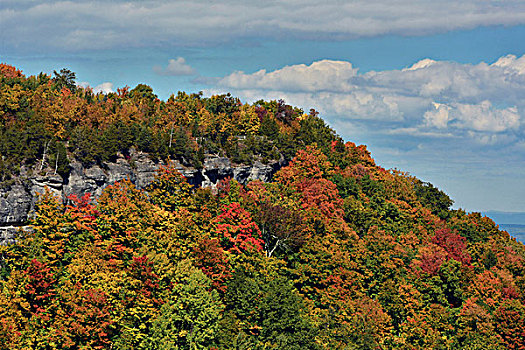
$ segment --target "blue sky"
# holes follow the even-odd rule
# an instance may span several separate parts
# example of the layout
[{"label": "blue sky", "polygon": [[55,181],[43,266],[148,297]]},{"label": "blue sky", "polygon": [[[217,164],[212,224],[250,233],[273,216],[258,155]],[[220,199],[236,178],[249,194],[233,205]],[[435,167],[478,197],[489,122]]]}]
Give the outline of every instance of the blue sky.
[{"label": "blue sky", "polygon": [[521,1],[377,1],[300,0],[258,2],[252,1],[65,1],[1,0],[0,5],[0,61],[15,65],[29,75],[67,68],[77,72],[78,83],[105,91],[146,82],[163,99],[178,91],[213,93],[232,92],[247,103],[260,98],[284,100],[307,110],[312,107],[346,140],[367,145],[380,166],[406,171],[441,188],[455,200],[455,206],[471,211],[525,211],[525,19],[525,3]]}]

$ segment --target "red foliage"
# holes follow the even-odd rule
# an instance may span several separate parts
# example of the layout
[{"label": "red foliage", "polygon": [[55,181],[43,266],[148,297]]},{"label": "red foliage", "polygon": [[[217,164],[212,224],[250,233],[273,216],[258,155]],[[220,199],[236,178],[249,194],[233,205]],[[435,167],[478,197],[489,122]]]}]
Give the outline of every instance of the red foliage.
[{"label": "red foliage", "polygon": [[159,284],[160,280],[158,275],[154,273],[153,268],[153,264],[145,255],[140,257],[133,257],[132,261],[129,268],[132,274],[135,278],[143,283],[140,293],[149,298],[152,296],[153,292],[159,289]]},{"label": "red foliage", "polygon": [[429,253],[424,251],[420,259],[420,266],[423,272],[433,275],[437,274],[441,266],[441,264],[447,260],[447,253],[440,249],[436,249]]},{"label": "red foliage", "polygon": [[64,98],[67,98],[71,96],[71,90],[66,87],[63,87],[60,92],[61,92],[61,96]]},{"label": "red foliage", "polygon": [[295,157],[288,166],[281,169],[276,175],[276,180],[286,185],[293,186],[306,180],[318,179],[331,174],[333,172],[332,165],[327,159],[327,158],[318,148],[309,145],[305,150],[298,151]]},{"label": "red foliage", "polygon": [[259,252],[263,250],[264,242],[261,238],[261,233],[259,228],[252,218],[249,212],[248,212],[241,207],[239,203],[232,203],[222,210],[222,214],[217,217],[215,221],[217,222],[217,234],[223,240],[221,242],[226,249],[231,252],[238,253],[246,252],[255,250]]},{"label": "red foliage", "polygon": [[89,289],[84,291],[80,290],[80,284],[73,287],[76,298],[70,305],[70,309],[65,320],[66,322],[66,327],[57,331],[59,336],[63,336],[64,346],[67,348],[81,348],[85,343],[86,348],[101,349],[106,349],[111,347],[111,342],[110,338],[114,321],[111,318],[111,308],[105,293],[98,289]]},{"label": "red foliage", "polygon": [[80,217],[86,219],[90,221],[94,221],[99,214],[99,213],[95,206],[91,204],[91,193],[87,193],[80,197],[74,194],[67,197],[71,202],[71,205],[66,206],[67,210],[72,216],[76,218]]},{"label": "red foliage", "polygon": [[259,180],[251,181],[246,185],[246,191],[242,193],[243,199],[245,202],[252,203],[257,206],[261,203],[268,201],[268,198],[270,195],[263,182]]},{"label": "red foliage", "polygon": [[449,229],[437,229],[435,235],[432,239],[432,243],[433,243],[443,248],[447,253],[447,260],[453,259],[465,265],[469,266],[471,262],[471,258],[466,249],[466,240],[465,238],[454,233]]},{"label": "red foliage", "polygon": [[119,98],[123,98],[127,96],[129,92],[130,88],[129,86],[126,86],[122,88],[117,88],[117,93],[119,97]]},{"label": "red foliage", "polygon": [[331,142],[331,146],[330,148],[331,152],[336,152],[339,145],[340,147],[341,143],[338,141],[336,140]]},{"label": "red foliage", "polygon": [[438,272],[443,262],[453,259],[461,263],[465,266],[470,266],[471,262],[471,258],[466,249],[466,240],[465,238],[454,233],[447,228],[436,230],[434,237],[431,239],[432,245],[422,252],[419,265],[424,272],[433,275]]},{"label": "red foliage", "polygon": [[226,290],[226,282],[231,276],[231,268],[229,264],[229,260],[222,249],[218,240],[216,239],[204,239],[198,244],[194,250],[194,254],[196,261],[196,266],[200,268],[212,281],[214,286],[218,291],[225,292]]},{"label": "red foliage", "polygon": [[29,301],[33,314],[39,315],[45,311],[45,306],[50,299],[56,294],[53,286],[55,282],[54,274],[51,272],[51,268],[45,263],[43,263],[35,259],[32,259],[29,267],[24,271],[28,278],[28,284],[26,285],[26,289],[29,295]]},{"label": "red foliage", "polygon": [[303,194],[303,208],[307,209],[316,208],[322,213],[324,218],[343,218],[344,214],[343,207],[343,201],[340,197],[336,185],[327,179],[306,179],[299,184],[298,187],[299,191]]},{"label": "red foliage", "polygon": [[513,286],[508,286],[510,287],[502,287],[502,294],[503,298],[508,299],[519,299],[520,296]]},{"label": "red foliage", "polygon": [[339,300],[343,301],[347,301],[352,299],[354,295],[353,285],[354,283],[354,277],[351,271],[349,271],[342,267],[337,267],[323,282],[328,288],[327,290],[331,293],[335,294]]},{"label": "red foliage", "polygon": [[510,300],[505,302],[495,311],[494,316],[496,322],[496,329],[504,341],[507,349],[521,350],[525,349],[525,307],[517,300]]},{"label": "red foliage", "polygon": [[8,78],[12,78],[21,77],[23,76],[22,71],[13,66],[7,64],[1,63],[0,64],[0,74],[3,75]]},{"label": "red foliage", "polygon": [[367,175],[370,175],[370,169],[366,167],[361,164],[356,164],[354,165],[346,168],[343,174],[349,177],[353,177],[359,179]]},{"label": "red foliage", "polygon": [[345,145],[347,152],[347,157],[351,162],[353,164],[358,164],[360,163],[368,167],[375,167],[375,163],[365,145],[361,145],[357,146],[352,142],[347,142]]},{"label": "red foliage", "polygon": [[85,230],[93,234],[94,237],[98,238],[97,229],[96,219],[100,214],[94,205],[91,204],[91,193],[87,193],[80,197],[80,198],[74,194],[67,197],[72,204],[66,206],[66,214],[68,214],[73,221],[73,225],[74,224],[77,231]]},{"label": "red foliage", "polygon": [[230,177],[225,178],[220,180],[219,181],[217,185],[217,191],[220,198],[223,198],[227,196],[231,189],[231,182],[232,178]]}]

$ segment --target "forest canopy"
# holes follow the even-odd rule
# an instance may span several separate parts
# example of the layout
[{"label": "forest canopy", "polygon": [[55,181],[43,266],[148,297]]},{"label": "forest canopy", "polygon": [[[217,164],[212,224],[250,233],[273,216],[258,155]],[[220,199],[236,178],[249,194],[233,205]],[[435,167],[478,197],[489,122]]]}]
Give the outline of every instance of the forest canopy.
[{"label": "forest canopy", "polygon": [[141,83],[134,88],[125,87],[112,94],[95,93],[90,89],[74,85],[75,74],[66,68],[54,73],[54,77],[42,73],[37,76],[26,77],[14,67],[2,64],[0,68],[0,151],[2,155],[0,162],[0,181],[6,181],[20,173],[22,166],[32,170],[39,161],[43,164],[35,169],[40,172],[46,163],[64,177],[68,173],[70,160],[74,159],[87,166],[114,161],[118,154],[128,155],[131,149],[147,153],[154,160],[178,159],[186,166],[202,167],[204,158],[208,154],[228,157],[235,163],[252,164],[256,159],[266,163],[272,160],[291,159],[297,150],[313,142],[327,151],[334,141],[343,142],[312,109],[308,115],[301,109],[288,105],[283,101],[259,101],[253,104],[247,104],[228,94],[203,97],[201,93],[190,93],[178,92],[162,102],[154,93],[152,88]]},{"label": "forest canopy", "polygon": [[249,105],[228,94],[208,97],[180,92],[163,102],[144,84],[106,94],[71,85],[71,72],[25,77],[17,68],[3,64],[0,68],[0,181],[11,182],[24,168],[42,171],[41,162],[65,176],[73,159],[87,165],[106,162],[135,148],[159,160],[175,159],[198,168],[206,155],[221,154],[239,163],[287,159],[290,163],[276,173],[272,182],[253,181],[244,185],[228,178],[214,189],[193,187],[168,161],[159,167],[154,181],[144,190],[125,180],[108,187],[99,199],[71,196],[66,204],[48,192],[41,194],[30,229],[18,233],[15,244],[0,247],[0,349],[483,349],[525,349],[525,247],[480,214],[451,209],[452,201],[443,191],[408,174],[376,165],[365,146],[343,141],[312,109],[309,113],[280,101],[259,101]]}]

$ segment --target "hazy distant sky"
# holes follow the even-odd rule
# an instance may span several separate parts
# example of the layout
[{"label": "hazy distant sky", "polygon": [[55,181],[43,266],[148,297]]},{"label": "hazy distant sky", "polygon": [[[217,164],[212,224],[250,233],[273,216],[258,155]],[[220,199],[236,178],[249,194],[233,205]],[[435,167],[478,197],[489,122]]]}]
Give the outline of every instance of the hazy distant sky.
[{"label": "hazy distant sky", "polygon": [[367,145],[377,163],[387,168],[395,167],[433,183],[450,195],[459,207],[472,211],[488,210],[525,211],[525,2],[500,0],[424,1],[363,0],[218,1],[58,1],[0,0],[0,61],[17,66],[28,75],[68,68],[76,72],[79,83],[104,91],[146,82],[163,100],[178,91],[214,93],[231,92],[247,102],[259,99],[282,99],[307,111],[313,107],[346,140]]}]

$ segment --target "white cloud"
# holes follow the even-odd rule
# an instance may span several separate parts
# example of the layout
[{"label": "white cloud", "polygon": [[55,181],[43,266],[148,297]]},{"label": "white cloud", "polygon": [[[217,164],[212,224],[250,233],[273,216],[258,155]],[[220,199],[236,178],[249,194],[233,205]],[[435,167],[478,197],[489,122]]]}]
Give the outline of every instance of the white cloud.
[{"label": "white cloud", "polygon": [[344,40],[359,37],[368,37],[392,34],[407,36],[416,36],[484,26],[525,24],[525,5],[522,1],[472,0],[444,0],[440,1],[426,0],[419,1],[405,0],[396,1],[380,0],[376,1],[358,0],[347,2],[336,0],[317,1],[313,0],[280,0],[264,2],[249,0],[226,0],[219,2],[211,2],[207,0],[151,1],[94,1],[82,0],[74,1],[52,0],[44,2],[27,1],[4,1],[0,10],[0,31],[5,44],[13,47],[30,45],[75,50],[158,45],[168,43],[201,46],[252,38],[296,38]]},{"label": "white cloud", "polygon": [[516,107],[510,107],[501,109],[493,108],[491,101],[483,101],[479,104],[472,105],[468,104],[459,104],[456,109],[458,114],[458,126],[478,131],[483,131],[496,133],[506,131],[512,129],[518,129],[520,125],[520,116]]},{"label": "white cloud", "polygon": [[525,132],[525,78],[525,57],[505,56],[490,65],[483,62],[475,65],[425,59],[405,69],[358,74],[358,69],[349,62],[322,60],[309,65],[301,64],[271,71],[261,70],[253,73],[237,72],[216,80],[215,88],[206,93],[231,92],[250,102],[259,99],[284,99],[289,103],[307,108],[315,108],[325,116],[334,120],[360,121],[368,125],[375,132],[382,132],[386,135],[402,134],[423,137],[439,137],[448,138],[453,136],[473,139],[479,144],[505,144],[519,139]]},{"label": "white cloud", "polygon": [[399,110],[399,106],[391,96],[382,96],[378,94],[374,94],[363,91],[357,90],[349,94],[326,94],[323,99],[324,105],[321,110],[328,108],[329,113],[333,113],[353,119],[403,120],[403,113]]},{"label": "white cloud", "polygon": [[[105,94],[112,92],[114,92],[113,87],[114,87],[113,83],[109,82],[104,82],[94,87],[93,90],[94,93],[98,93],[101,92]],[[89,88],[90,84],[87,82],[81,82],[77,85],[85,88]]]},{"label": "white cloud", "polygon": [[450,107],[446,105],[438,103],[432,103],[435,109],[426,111],[424,115],[425,124],[430,127],[436,127],[441,129],[446,128],[449,120],[449,113]]},{"label": "white cloud", "polygon": [[270,72],[263,70],[258,71],[252,74],[246,74],[241,71],[235,72],[218,81],[218,84],[237,88],[250,87],[265,90],[271,90],[277,87],[282,90],[289,91],[312,91],[310,92],[333,91],[342,92],[352,90],[350,79],[357,75],[357,69],[353,68],[351,62],[339,61],[323,60],[315,62],[308,66],[304,64],[289,66]]},{"label": "white cloud", "polygon": [[166,68],[163,68],[159,66],[154,66],[154,72],[160,75],[175,76],[193,75],[197,72],[189,65],[188,65],[183,57],[178,57],[175,59],[170,59]]},{"label": "white cloud", "polygon": [[465,104],[457,103],[449,105],[438,103],[433,103],[434,108],[425,112],[424,116],[425,126],[443,129],[448,127],[453,128],[466,129],[493,133],[497,133],[519,128],[520,124],[520,116],[516,107],[495,108],[490,101],[486,100],[478,104]]},{"label": "white cloud", "polygon": [[411,67],[403,69],[403,71],[408,71],[426,68],[436,63],[434,60],[426,58],[426,59],[421,60],[411,66]]},{"label": "white cloud", "polygon": [[508,55],[498,59],[495,63],[492,64],[493,67],[500,67],[504,69],[508,73],[525,74],[525,55],[519,58],[514,55]]},{"label": "white cloud", "polygon": [[113,83],[109,82],[105,82],[101,84],[100,84],[93,88],[93,91],[96,93],[101,92],[105,94],[112,92],[114,92],[113,87]]},{"label": "white cloud", "polygon": [[[451,133],[431,132],[426,131],[428,132],[423,131],[416,127],[408,127],[406,128],[401,128],[390,130],[387,133],[391,135],[408,135],[429,138],[427,137],[436,138],[450,138],[455,136]],[[421,144],[418,144],[417,148],[422,149]]]}]

